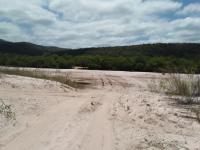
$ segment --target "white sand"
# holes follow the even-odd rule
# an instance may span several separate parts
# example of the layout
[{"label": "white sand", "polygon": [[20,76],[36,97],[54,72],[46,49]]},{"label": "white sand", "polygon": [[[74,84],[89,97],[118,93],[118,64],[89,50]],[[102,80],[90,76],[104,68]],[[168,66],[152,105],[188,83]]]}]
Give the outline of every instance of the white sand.
[{"label": "white sand", "polygon": [[[168,150],[200,150],[200,125],[196,120],[181,117],[186,110],[173,105],[172,103],[165,95],[153,93],[147,87],[147,83],[152,79],[161,77],[163,75],[150,73],[140,73],[101,71],[67,70],[56,71],[59,74],[69,73],[74,80],[85,81],[92,83],[87,88],[79,90],[62,86],[60,83],[24,77],[6,75],[0,76],[0,97],[7,104],[11,104],[16,114],[17,121],[9,121],[0,115],[0,149],[3,150],[135,150],[146,149],[157,150],[155,149]],[[54,70],[45,70],[49,72],[55,72]]]}]

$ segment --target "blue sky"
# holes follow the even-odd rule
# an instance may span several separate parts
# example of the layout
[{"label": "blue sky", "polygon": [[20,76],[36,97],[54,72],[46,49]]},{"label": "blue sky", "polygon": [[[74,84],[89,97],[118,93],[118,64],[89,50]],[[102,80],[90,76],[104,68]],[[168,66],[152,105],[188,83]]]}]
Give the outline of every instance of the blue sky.
[{"label": "blue sky", "polygon": [[62,47],[74,48],[100,46],[130,45],[135,44],[165,42],[191,42],[200,43],[200,0],[22,0],[18,1],[14,0],[0,0],[0,39],[18,42],[19,41],[25,41],[45,45],[52,45]]}]

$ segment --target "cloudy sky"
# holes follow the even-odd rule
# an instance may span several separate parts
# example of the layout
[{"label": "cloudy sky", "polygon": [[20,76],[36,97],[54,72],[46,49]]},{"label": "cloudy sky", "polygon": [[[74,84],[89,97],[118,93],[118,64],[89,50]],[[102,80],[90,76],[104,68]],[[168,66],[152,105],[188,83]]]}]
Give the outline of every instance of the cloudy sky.
[{"label": "cloudy sky", "polygon": [[104,46],[127,45],[146,43],[167,42],[200,42],[200,0],[0,0],[0,39],[3,39],[16,42],[21,41],[34,42],[32,43],[47,45],[53,45],[62,47],[75,48],[81,47]]}]

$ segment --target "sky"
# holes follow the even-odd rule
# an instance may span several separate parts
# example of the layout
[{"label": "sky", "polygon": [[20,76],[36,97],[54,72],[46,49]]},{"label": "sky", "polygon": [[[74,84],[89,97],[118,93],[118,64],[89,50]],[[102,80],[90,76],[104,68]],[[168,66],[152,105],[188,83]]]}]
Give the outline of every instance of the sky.
[{"label": "sky", "polygon": [[130,45],[150,43],[176,43],[174,42],[200,43],[200,0],[0,0],[0,39],[16,42],[24,41],[42,45],[55,46],[69,48],[97,47],[112,46]]}]

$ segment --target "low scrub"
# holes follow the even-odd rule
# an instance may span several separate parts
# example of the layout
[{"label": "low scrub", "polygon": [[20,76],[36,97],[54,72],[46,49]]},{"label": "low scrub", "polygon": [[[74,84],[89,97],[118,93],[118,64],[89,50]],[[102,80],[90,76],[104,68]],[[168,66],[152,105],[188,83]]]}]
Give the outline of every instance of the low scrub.
[{"label": "low scrub", "polygon": [[12,110],[11,105],[9,105],[5,104],[3,100],[0,100],[0,115],[2,115],[6,118],[10,120],[16,120],[16,116],[14,111]]}]

